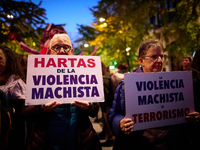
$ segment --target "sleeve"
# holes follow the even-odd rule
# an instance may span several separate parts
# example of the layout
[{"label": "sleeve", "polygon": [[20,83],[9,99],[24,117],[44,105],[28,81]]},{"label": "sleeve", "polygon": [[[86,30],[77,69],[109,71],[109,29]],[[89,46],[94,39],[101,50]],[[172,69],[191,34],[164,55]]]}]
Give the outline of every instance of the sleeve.
[{"label": "sleeve", "polygon": [[22,110],[22,114],[24,118],[29,119],[35,119],[36,118],[37,120],[38,116],[40,116],[44,114],[48,114],[45,112],[44,111],[41,106],[42,105],[31,105],[29,106],[24,106]]},{"label": "sleeve", "polygon": [[99,103],[92,103],[92,105],[90,109],[86,111],[88,111],[88,116],[92,117],[96,117],[99,110]]},{"label": "sleeve", "polygon": [[19,80],[14,81],[10,87],[9,88],[9,93],[10,97],[20,99],[25,99],[26,89],[26,85],[21,79],[17,79]]},{"label": "sleeve", "polygon": [[121,81],[118,86],[115,92],[113,103],[111,108],[108,114],[108,118],[109,124],[112,130],[114,135],[117,136],[119,135],[120,131],[120,122],[125,116],[125,102],[124,85],[124,81]]}]

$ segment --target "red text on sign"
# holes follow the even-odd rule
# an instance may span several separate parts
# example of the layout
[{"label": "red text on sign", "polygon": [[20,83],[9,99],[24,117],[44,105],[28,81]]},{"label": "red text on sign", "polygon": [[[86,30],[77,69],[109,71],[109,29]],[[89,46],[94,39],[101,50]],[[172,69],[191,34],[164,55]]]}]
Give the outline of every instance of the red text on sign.
[{"label": "red text on sign", "polygon": [[75,58],[60,58],[56,59],[52,58],[48,58],[49,59],[47,60],[44,59],[48,59],[46,58],[35,58],[34,61],[34,67],[36,68],[40,67],[42,68],[47,67],[45,68],[52,67],[80,67],[87,68],[85,67],[94,68],[96,66],[95,61],[96,60],[92,59],[91,58],[86,60],[82,58],[79,59]]},{"label": "red text on sign", "polygon": [[173,119],[187,116],[188,113],[190,113],[190,109],[188,108],[182,108],[178,109],[168,110],[153,112],[143,113],[136,114],[132,114],[133,119],[134,123],[141,123],[148,122],[157,121],[169,119]]}]

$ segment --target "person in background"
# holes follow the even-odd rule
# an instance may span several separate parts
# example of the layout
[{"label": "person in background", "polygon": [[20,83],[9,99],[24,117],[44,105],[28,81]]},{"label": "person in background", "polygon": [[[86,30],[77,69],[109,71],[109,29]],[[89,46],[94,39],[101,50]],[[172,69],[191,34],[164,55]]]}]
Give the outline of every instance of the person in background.
[{"label": "person in background", "polygon": [[[199,93],[200,86],[200,50],[197,50],[194,56],[193,60],[191,64],[192,75],[193,81],[193,90],[194,102],[195,110],[196,112],[200,112],[200,91]],[[193,123],[193,127],[192,125],[191,130],[192,132],[190,133],[193,133],[191,137],[192,137],[192,138],[191,142],[193,147],[190,149],[195,149],[195,148],[200,146],[200,122],[196,123]]]},{"label": "person in background", "polygon": [[21,115],[22,108],[25,101],[26,85],[24,81],[25,81],[25,76],[22,70],[20,65],[17,61],[17,59],[15,55],[11,49],[5,46],[0,46],[0,90],[2,90],[6,95],[8,99],[8,106],[12,108],[13,108],[13,112],[11,115],[12,121],[12,125],[13,129],[9,137],[7,145],[7,149],[18,149],[22,150],[26,147],[24,147],[25,133],[25,122],[22,116]]},{"label": "person in background", "polygon": [[195,111],[200,112],[200,90],[199,92],[200,88],[200,50],[197,50],[195,54],[192,62],[191,67],[193,79],[193,87],[194,99],[195,107]]},{"label": "person in background", "polygon": [[125,63],[120,64],[118,65],[118,69],[116,73],[111,76],[112,85],[113,89],[114,94],[115,92],[115,91],[120,82],[120,81],[124,79],[124,74],[129,72],[128,69],[128,65]]},{"label": "person in background", "polygon": [[190,56],[185,56],[182,58],[182,62],[180,71],[186,71],[191,70],[191,61],[192,61]]},{"label": "person in background", "polygon": [[[174,125],[142,130],[133,132],[134,124],[133,120],[131,118],[127,118],[125,114],[125,99],[124,80],[122,80],[116,90],[114,97],[113,104],[108,115],[108,120],[110,125],[113,132],[116,137],[115,142],[113,149],[116,150],[128,149],[141,150],[161,150],[165,149],[166,150],[177,149],[190,148],[190,131],[187,124]],[[149,39],[141,43],[139,50],[139,60],[141,65],[142,66],[133,73],[137,73],[160,72],[162,71],[163,63],[166,57],[163,53],[163,48],[162,44],[158,41]]]},{"label": "person in background", "polygon": [[103,146],[112,146],[114,142],[114,135],[113,135],[111,130],[110,129],[107,118],[107,115],[112,105],[113,97],[113,93],[111,81],[111,76],[107,71],[107,69],[104,63],[102,61],[101,65],[102,63],[102,68],[103,82],[104,92],[104,96],[105,102],[101,103],[100,104],[102,112],[103,124],[103,131],[99,134],[100,138],[105,138],[105,137],[107,138],[106,142],[100,144]]},{"label": "person in background", "polygon": [[[99,103],[91,103],[79,101],[75,101],[70,104],[61,104],[56,101],[50,103],[43,105],[37,105],[25,107],[23,110],[23,114],[27,119],[31,119],[33,126],[33,131],[32,135],[29,140],[27,148],[31,150],[32,149],[37,149],[44,150],[42,149],[55,150],[95,150],[100,150],[101,148],[99,140],[97,135],[90,121],[89,116],[94,117],[97,115],[99,108]],[[69,36],[66,34],[57,34],[53,36],[50,42],[50,47],[48,51],[48,55],[73,55],[73,50],[71,42]]]}]

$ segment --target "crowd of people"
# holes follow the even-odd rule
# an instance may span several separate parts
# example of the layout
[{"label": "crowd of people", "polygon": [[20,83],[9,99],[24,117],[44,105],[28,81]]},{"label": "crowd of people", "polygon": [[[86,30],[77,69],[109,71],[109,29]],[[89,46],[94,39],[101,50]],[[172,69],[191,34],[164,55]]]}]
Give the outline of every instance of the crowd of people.
[{"label": "crowd of people", "polygon": [[[196,52],[192,61],[189,56],[183,57],[181,71],[191,70],[193,77],[193,84],[195,111],[190,113],[186,116],[187,123],[148,129],[137,131],[133,131],[134,123],[132,119],[126,117],[124,79],[124,74],[129,72],[127,64],[125,63],[118,65],[118,71],[112,74],[108,73],[105,64],[102,63],[102,71],[104,92],[105,102],[101,103],[90,103],[82,101],[75,101],[70,104],[61,104],[56,101],[42,105],[33,105],[25,106],[26,82],[26,60],[23,56],[16,57],[12,50],[5,46],[0,46],[0,104],[1,114],[0,139],[0,149],[5,150],[17,149],[26,150],[37,150],[35,149],[44,150],[99,150],[106,145],[113,145],[113,150],[139,149],[142,150],[155,150],[178,149],[187,148],[192,149],[198,147],[200,143],[200,126],[199,122],[200,116],[198,112],[200,112],[200,95],[198,91],[200,88],[200,50]],[[161,43],[156,40],[149,39],[141,43],[139,50],[139,57],[140,67],[133,73],[161,72],[163,68],[163,64],[167,56],[163,54],[164,49]],[[47,55],[73,55],[73,49],[70,38],[67,34],[57,34],[51,39]],[[99,110],[100,107],[102,112],[103,131],[98,136],[93,127],[89,117],[96,117]],[[104,146],[99,142],[100,136],[107,139]]]}]

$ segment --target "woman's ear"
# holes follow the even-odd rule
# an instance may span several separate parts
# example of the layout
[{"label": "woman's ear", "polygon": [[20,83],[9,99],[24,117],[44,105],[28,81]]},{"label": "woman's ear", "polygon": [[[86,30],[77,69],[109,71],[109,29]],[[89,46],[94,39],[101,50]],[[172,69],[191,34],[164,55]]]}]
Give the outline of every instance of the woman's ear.
[{"label": "woman's ear", "polygon": [[139,60],[140,63],[143,68],[144,62],[143,64],[144,59],[140,57]]}]

